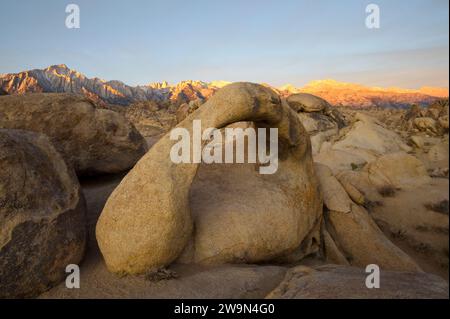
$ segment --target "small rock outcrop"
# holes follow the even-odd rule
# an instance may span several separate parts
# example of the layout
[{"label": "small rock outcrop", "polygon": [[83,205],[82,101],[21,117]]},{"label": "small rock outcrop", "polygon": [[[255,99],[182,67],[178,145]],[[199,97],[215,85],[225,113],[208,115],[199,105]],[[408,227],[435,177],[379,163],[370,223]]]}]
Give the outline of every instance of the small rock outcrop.
[{"label": "small rock outcrop", "polygon": [[179,123],[196,110],[203,104],[204,104],[205,100],[201,98],[198,98],[198,99],[190,101],[189,103],[184,103],[179,106],[176,112],[177,123],[178,122]]},{"label": "small rock outcrop", "polygon": [[313,155],[318,154],[323,144],[331,140],[338,135],[340,129],[346,126],[347,122],[341,113],[335,108],[331,106],[328,102],[323,99],[313,95],[305,93],[297,93],[287,97],[285,101],[298,115],[301,122],[309,134],[311,138],[312,149]]},{"label": "small rock outcrop", "polygon": [[47,137],[41,134],[18,130],[0,129],[0,284],[0,298],[19,298],[36,296],[61,281],[66,275],[65,270],[67,265],[80,263],[84,253],[86,237],[85,202],[78,181],[72,168],[67,166],[61,156],[51,144]]}]

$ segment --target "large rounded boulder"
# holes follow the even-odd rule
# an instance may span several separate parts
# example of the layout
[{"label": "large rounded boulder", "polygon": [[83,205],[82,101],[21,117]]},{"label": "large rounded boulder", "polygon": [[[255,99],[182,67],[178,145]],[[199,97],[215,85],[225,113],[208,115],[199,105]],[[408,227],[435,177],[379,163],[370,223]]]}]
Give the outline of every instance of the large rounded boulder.
[{"label": "large rounded boulder", "polygon": [[[191,239],[178,262],[185,263],[219,264],[226,263],[256,263],[281,258],[295,258],[299,259],[319,248],[320,235],[319,233],[320,223],[317,217],[321,202],[318,192],[312,188],[314,184],[311,180],[308,164],[304,163],[288,168],[280,168],[277,173],[270,175],[261,175],[256,164],[201,164],[190,190],[190,207],[194,223],[194,231]],[[298,191],[293,187],[305,182],[305,191]],[[298,247],[304,241],[304,247]]]},{"label": "large rounded boulder", "polygon": [[332,107],[328,102],[321,98],[307,93],[297,93],[289,96],[283,101],[296,112],[301,122],[311,138],[313,156],[317,154],[325,143],[334,139],[338,136],[339,130],[345,127],[347,123],[344,117],[337,109]]},{"label": "large rounded boulder", "polygon": [[307,93],[297,93],[289,96],[286,100],[287,104],[297,113],[316,113],[325,115],[331,119],[336,123],[339,128],[345,127],[347,123],[344,117],[337,109],[333,107],[325,100],[317,96]]},{"label": "large rounded boulder", "polygon": [[78,264],[83,257],[86,241],[85,210],[85,202],[73,169],[67,166],[61,156],[51,144],[45,135],[25,131],[0,129],[0,294],[0,298],[29,297],[35,296],[61,281],[65,275],[65,269],[68,264]]},{"label": "large rounded boulder", "polygon": [[318,112],[322,111],[330,105],[323,99],[314,95],[306,93],[298,93],[296,94],[290,95],[287,99],[288,104],[296,111],[307,112]]},{"label": "large rounded boulder", "polygon": [[0,128],[20,129],[42,133],[48,136],[56,148],[63,156],[67,163],[71,164],[79,175],[86,175],[106,173],[114,173],[126,170],[132,167],[145,152],[146,144],[143,138],[131,123],[130,123],[120,114],[110,110],[97,108],[88,100],[81,96],[70,94],[63,94],[35,93],[37,94],[13,95],[0,97]]}]

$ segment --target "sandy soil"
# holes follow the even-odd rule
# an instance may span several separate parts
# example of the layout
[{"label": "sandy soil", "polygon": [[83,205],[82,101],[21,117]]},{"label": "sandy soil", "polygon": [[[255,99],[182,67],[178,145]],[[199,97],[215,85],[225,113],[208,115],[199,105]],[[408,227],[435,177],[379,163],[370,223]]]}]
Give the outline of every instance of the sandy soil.
[{"label": "sandy soil", "polygon": [[393,242],[407,253],[421,266],[423,270],[440,276],[448,281],[449,253],[449,218],[448,214],[434,211],[427,207],[430,204],[438,203],[449,198],[449,180],[444,178],[434,178],[430,184],[421,186],[417,188],[408,190],[400,190],[392,197],[385,197],[381,206],[375,207],[372,211],[372,216],[386,234]]}]

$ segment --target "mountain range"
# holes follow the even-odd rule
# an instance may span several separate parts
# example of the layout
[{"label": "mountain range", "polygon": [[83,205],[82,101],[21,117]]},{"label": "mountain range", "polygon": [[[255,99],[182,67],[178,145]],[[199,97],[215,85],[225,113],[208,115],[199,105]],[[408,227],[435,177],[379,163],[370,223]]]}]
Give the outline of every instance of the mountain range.
[{"label": "mountain range", "polygon": [[[60,93],[65,92],[83,94],[92,100],[104,104],[127,105],[132,103],[151,100],[158,102],[170,101],[179,104],[200,98],[206,99],[213,95],[218,89],[230,83],[225,81],[218,81],[208,82],[188,80],[172,85],[165,81],[146,85],[130,86],[116,80],[106,81],[99,78],[88,78],[80,72],[69,68],[64,63],[43,69],[38,69],[8,74],[0,74],[0,90],[10,94],[18,94],[38,92],[49,92]],[[448,98],[448,88],[424,87],[418,90],[395,88],[366,87],[362,85],[331,80],[319,80],[310,82],[306,86],[299,88],[289,84],[278,88],[265,84],[284,96],[301,92],[314,94],[325,99],[331,104],[337,106],[347,106],[356,108],[377,107],[387,107],[400,108],[415,104],[426,106],[442,98]]]}]

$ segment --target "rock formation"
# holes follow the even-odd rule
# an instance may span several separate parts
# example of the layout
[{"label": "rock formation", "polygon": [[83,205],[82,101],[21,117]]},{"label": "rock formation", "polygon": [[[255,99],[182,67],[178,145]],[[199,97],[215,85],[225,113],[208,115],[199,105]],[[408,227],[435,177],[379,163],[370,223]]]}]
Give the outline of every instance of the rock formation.
[{"label": "rock formation", "polygon": [[185,119],[188,115],[192,113],[196,110],[203,104],[204,104],[205,100],[201,98],[198,98],[198,99],[190,101],[189,103],[184,103],[177,109],[176,113],[177,121],[178,123]]},{"label": "rock formation", "polygon": [[146,101],[144,102],[137,102],[125,107],[121,107],[113,108],[114,111],[117,111],[124,115],[126,119],[134,125],[139,132],[145,137],[159,136],[164,133],[165,133],[175,126],[177,122],[175,113],[176,111],[176,106],[169,103],[157,103],[153,101]]},{"label": "rock formation", "polygon": [[287,97],[287,101],[290,106],[297,112],[308,112],[306,113],[315,112],[320,112],[324,110],[330,105],[326,101],[316,96],[310,94],[304,93],[297,93],[299,94],[294,94]]},{"label": "rock formation", "polygon": [[[234,262],[260,262],[294,253],[297,249],[310,250],[311,243],[298,247],[308,238],[311,242],[318,241],[309,234],[316,228],[321,217],[321,196],[313,169],[309,139],[295,113],[286,105],[282,105],[279,97],[271,90],[259,85],[247,83],[235,83],[220,90],[195,112],[177,126],[187,128],[192,135],[192,124],[195,119],[201,119],[203,128],[211,127],[220,128],[239,121],[253,121],[258,125],[277,127],[279,139],[279,167],[277,173],[268,176],[265,183],[278,182],[278,194],[281,189],[287,206],[280,210],[278,203],[258,216],[256,210],[247,216],[238,214],[239,205],[230,205],[230,211],[236,212],[235,217],[241,219],[242,228],[233,229],[237,223],[227,219],[226,211],[217,211],[217,218],[223,219],[223,224],[199,226],[201,231],[193,233],[194,221],[190,211],[189,192],[199,164],[174,164],[168,154],[175,143],[167,134],[139,161],[110,196],[98,221],[96,233],[99,246],[108,267],[112,272],[135,274],[166,266],[179,257],[193,236],[196,240],[191,252],[184,251],[195,262],[219,263]],[[251,198],[261,190],[249,188],[247,192],[245,204],[252,202]],[[201,224],[203,218],[214,219],[214,215],[195,216],[195,227]],[[211,231],[223,227],[217,234]],[[278,218],[286,223],[275,223]],[[263,226],[258,217],[267,223]],[[240,230],[245,233],[235,237]],[[250,236],[258,236],[254,241]],[[255,196],[255,202],[261,199]]]},{"label": "rock formation", "polygon": [[449,106],[448,99],[444,99],[437,101],[426,108],[422,108],[414,104],[402,117],[400,123],[397,124],[408,132],[424,132],[433,136],[441,136],[447,133],[448,135],[449,123]]},{"label": "rock formation", "polygon": [[374,118],[362,113],[356,113],[354,122],[348,127],[340,131],[334,142],[326,147],[321,147],[319,152],[315,156],[315,161],[329,166],[335,173],[341,170],[351,170],[355,166],[362,166],[374,160],[381,155],[402,151],[410,151],[411,149],[398,134],[385,128],[381,123]]},{"label": "rock formation", "polygon": [[[34,297],[56,285],[40,297],[195,297],[254,297],[287,298],[448,298],[448,284],[426,271],[448,279],[448,100],[435,100],[418,92],[396,89],[371,89],[329,81],[301,89],[289,85],[277,90],[266,84],[184,81],[176,85],[158,83],[134,88],[117,81],[90,79],[61,65],[14,75],[0,75],[0,87],[11,94],[0,98],[0,297]],[[213,143],[192,136],[199,119],[202,129],[217,128],[223,140],[214,143],[224,156],[229,145],[236,151],[238,137],[223,139],[228,129],[254,129],[278,128],[278,168],[274,174],[260,174],[262,163],[214,163],[199,162],[175,164],[170,156],[177,141],[171,138],[170,129],[185,129],[193,139],[189,142],[192,152],[209,150]],[[62,281],[66,264],[81,262],[84,250],[87,224],[89,234],[89,254],[82,266],[83,289],[68,290]],[[381,289],[366,289],[364,267],[374,263],[381,268]],[[132,168],[129,172],[83,180],[83,189],[88,207],[86,219],[84,199],[73,168],[80,175],[120,172]],[[363,108],[357,112],[347,107],[336,107],[308,92],[357,104]],[[414,106],[409,109],[385,109],[366,107],[375,104],[397,107],[410,99],[429,107]],[[76,92],[84,95],[45,93],[41,91]],[[244,143],[246,160],[250,154],[250,143]]]},{"label": "rock formation", "polygon": [[346,126],[347,122],[341,113],[330,105],[327,101],[313,95],[305,93],[298,93],[289,96],[286,99],[287,104],[298,114],[299,118],[306,130],[310,134],[313,155],[317,154],[320,150],[322,144],[328,141],[338,134],[340,129]]},{"label": "rock formation", "polygon": [[[357,190],[351,183],[345,183],[351,186],[353,191],[349,195],[343,186],[333,174],[331,170],[324,165],[316,164],[316,172],[320,182],[324,197],[324,205],[326,209],[324,212],[324,221],[326,230],[330,236],[329,242],[325,244],[335,248],[331,252],[333,256],[340,256],[340,259],[345,260],[350,264],[355,266],[364,267],[370,264],[376,264],[383,269],[388,270],[419,271],[420,269],[412,259],[387,239],[363,207],[354,202],[351,197],[358,193],[357,199],[361,197],[362,193]],[[338,260],[329,260],[332,262],[338,262]],[[328,251],[324,250],[327,257]]]},{"label": "rock formation", "polygon": [[48,136],[57,149],[68,163],[73,166],[79,175],[121,172],[132,167],[145,152],[145,141],[136,129],[124,117],[117,113],[109,110],[95,108],[85,97],[69,94],[28,94],[23,96],[15,95],[4,96],[0,98],[0,128],[22,129],[42,133]]},{"label": "rock formation", "polygon": [[52,287],[64,278],[66,266],[70,264],[78,264],[83,256],[86,238],[85,211],[85,202],[77,179],[72,168],[67,166],[61,156],[51,144],[47,137],[36,133],[18,130],[0,129],[0,284],[0,298],[33,297]]},{"label": "rock formation", "polygon": [[326,265],[312,268],[304,266],[299,266],[292,269],[287,273],[283,282],[265,298],[276,299],[424,299],[448,299],[449,295],[449,288],[447,282],[437,276],[423,273],[418,273],[390,271],[382,271],[380,283],[380,287],[375,289],[368,289],[365,284],[366,280],[368,274],[363,269],[354,267],[331,265]]},{"label": "rock formation", "polygon": [[379,188],[387,185],[396,188],[411,188],[431,182],[431,178],[428,174],[426,169],[422,162],[413,156],[402,152],[398,152],[381,156],[376,160],[366,165],[360,173],[366,175],[372,186],[376,188]]}]

